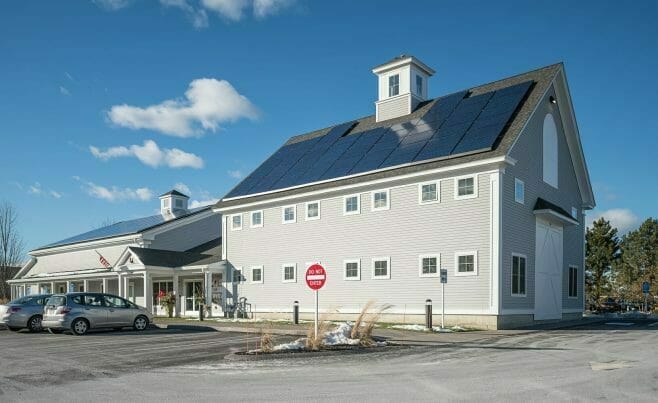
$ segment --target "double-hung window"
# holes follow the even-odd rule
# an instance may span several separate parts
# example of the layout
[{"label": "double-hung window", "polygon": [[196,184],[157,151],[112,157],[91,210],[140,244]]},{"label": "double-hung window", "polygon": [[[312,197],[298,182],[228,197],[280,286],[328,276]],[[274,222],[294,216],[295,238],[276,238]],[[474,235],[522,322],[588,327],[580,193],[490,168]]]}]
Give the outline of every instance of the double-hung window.
[{"label": "double-hung window", "polygon": [[399,74],[395,74],[388,77],[389,95],[389,97],[397,96],[399,93]]},{"label": "double-hung window", "polygon": [[310,202],[306,203],[306,219],[307,221],[320,219],[320,203],[319,201],[317,202]]},{"label": "double-hung window", "polygon": [[361,273],[360,260],[346,260],[342,263],[344,264],[344,280],[361,280]]},{"label": "double-hung window", "polygon": [[455,276],[464,276],[477,275],[477,252],[473,251],[467,252],[457,252],[455,256]]},{"label": "double-hung window", "polygon": [[360,195],[356,195],[344,196],[344,215],[360,214]]},{"label": "double-hung window", "polygon": [[251,282],[254,283],[263,283],[263,266],[252,266],[251,269],[252,273]]},{"label": "double-hung window", "polygon": [[440,268],[440,254],[434,254],[432,255],[423,255],[419,256],[419,273],[420,277],[438,277]]},{"label": "double-hung window", "polygon": [[263,212],[264,211],[260,210],[259,211],[255,211],[251,213],[251,220],[250,224],[251,228],[263,227]]},{"label": "double-hung window", "polygon": [[390,257],[380,257],[372,259],[372,279],[390,279]]},{"label": "double-hung window", "polygon": [[283,264],[282,267],[282,282],[287,283],[296,282],[296,264],[292,263],[293,264]]},{"label": "double-hung window", "polygon": [[571,298],[577,298],[578,296],[578,268],[574,266],[570,266],[569,269],[568,295]]},{"label": "double-hung window", "polygon": [[419,184],[419,203],[423,204],[428,203],[438,202],[440,197],[440,187],[439,182],[430,182],[426,183]]},{"label": "double-hung window", "polygon": [[282,221],[284,224],[297,222],[296,221],[296,208],[297,207],[295,205],[287,206],[282,207]]},{"label": "double-hung window", "polygon": [[420,97],[422,97],[423,93],[423,79],[420,75],[416,75],[416,94]]},{"label": "double-hung window", "polygon": [[521,179],[515,178],[515,186],[514,190],[515,200],[517,203],[524,204],[525,196],[525,188],[524,183]]},{"label": "double-hung window", "polygon": [[242,228],[242,215],[240,214],[236,215],[233,215],[231,218],[231,229],[234,230],[241,230]]},{"label": "double-hung window", "polygon": [[389,194],[390,194],[389,190],[379,190],[381,191],[376,191],[372,193],[372,211],[389,210]]},{"label": "double-hung window", "polygon": [[525,256],[521,255],[513,254],[512,257],[512,273],[511,296],[526,296],[526,264],[527,260]]},{"label": "double-hung window", "polygon": [[455,178],[455,199],[464,199],[473,198],[477,197],[477,185],[475,176],[470,176],[466,177]]}]

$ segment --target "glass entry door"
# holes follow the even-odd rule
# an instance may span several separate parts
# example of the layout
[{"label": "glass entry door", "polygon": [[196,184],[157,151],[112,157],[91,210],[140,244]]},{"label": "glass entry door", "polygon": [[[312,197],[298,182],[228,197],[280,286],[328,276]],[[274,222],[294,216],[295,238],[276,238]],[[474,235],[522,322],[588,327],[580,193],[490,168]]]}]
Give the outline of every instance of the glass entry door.
[{"label": "glass entry door", "polygon": [[199,300],[203,292],[203,285],[201,280],[189,280],[185,282],[185,314],[195,313],[199,313]]}]

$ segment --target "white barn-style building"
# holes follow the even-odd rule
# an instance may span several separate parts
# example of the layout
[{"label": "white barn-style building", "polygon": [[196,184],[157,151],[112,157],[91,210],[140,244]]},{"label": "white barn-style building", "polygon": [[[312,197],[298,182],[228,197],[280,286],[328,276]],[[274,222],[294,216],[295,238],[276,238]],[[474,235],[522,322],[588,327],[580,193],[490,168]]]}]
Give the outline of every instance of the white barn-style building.
[{"label": "white barn-style building", "polygon": [[177,316],[199,316],[200,295],[211,308],[211,315],[223,316],[223,301],[226,297],[223,281],[225,268],[221,258],[221,245],[218,229],[222,218],[209,207],[188,209],[188,197],[175,189],[160,196],[160,214],[112,224],[50,244],[29,252],[30,260],[10,282],[13,297],[42,293],[60,293],[71,291],[106,292],[124,297],[158,315],[166,314],[159,303],[161,291],[165,293],[173,292],[177,297],[175,311]]},{"label": "white barn-style building", "polygon": [[292,137],[213,207],[222,216],[222,258],[230,270],[236,297],[246,297],[259,316],[288,316],[296,299],[304,314],[313,311],[314,295],[304,282],[304,271],[311,263],[321,262],[328,272],[328,281],[320,293],[321,310],[331,317],[354,317],[370,299],[391,306],[384,321],[421,321],[426,298],[433,300],[434,313],[441,312],[440,269],[448,269],[448,283],[444,291],[448,324],[462,324],[485,328],[503,328],[550,320],[562,320],[582,316],[583,307],[585,211],[596,206],[563,65],[557,64],[429,100],[428,84],[435,71],[413,56],[402,55],[373,69],[379,83],[374,115]]}]

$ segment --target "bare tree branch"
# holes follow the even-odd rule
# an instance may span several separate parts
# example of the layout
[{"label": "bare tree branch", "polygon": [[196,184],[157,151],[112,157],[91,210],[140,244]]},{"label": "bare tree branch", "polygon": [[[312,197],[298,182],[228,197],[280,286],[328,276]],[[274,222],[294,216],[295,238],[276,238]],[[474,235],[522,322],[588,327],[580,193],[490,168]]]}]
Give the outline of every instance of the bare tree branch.
[{"label": "bare tree branch", "polygon": [[18,215],[14,207],[9,202],[2,202],[0,205],[0,297],[9,297],[9,288],[7,282],[13,276],[15,268],[21,265],[24,259],[25,247],[23,240],[18,231],[17,225]]}]

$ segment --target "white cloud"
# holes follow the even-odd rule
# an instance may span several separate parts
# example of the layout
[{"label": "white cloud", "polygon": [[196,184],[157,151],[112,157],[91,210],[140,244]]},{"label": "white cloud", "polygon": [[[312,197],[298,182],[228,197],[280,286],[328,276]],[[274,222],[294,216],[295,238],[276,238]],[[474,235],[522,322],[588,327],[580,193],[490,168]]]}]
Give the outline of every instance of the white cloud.
[{"label": "white cloud", "polygon": [[208,17],[206,12],[204,9],[193,7],[188,0],[160,0],[160,2],[163,6],[168,7],[177,8],[183,11],[188,19],[190,20],[195,28],[199,29],[208,27]]},{"label": "white cloud", "polygon": [[202,5],[210,10],[214,11],[227,18],[236,21],[240,20],[242,18],[244,10],[248,7],[250,1],[246,0],[201,0]]},{"label": "white cloud", "polygon": [[104,151],[94,146],[89,147],[90,151],[95,157],[105,161],[115,158],[126,157],[135,157],[145,164],[152,167],[166,166],[172,168],[183,168],[188,167],[198,169],[204,167],[204,162],[202,158],[194,154],[186,152],[176,148],[170,149],[161,149],[153,140],[146,140],[142,146],[138,145],[111,147]]},{"label": "white cloud", "polygon": [[218,201],[219,201],[219,198],[209,198],[211,199],[195,200],[191,200],[189,203],[189,208],[195,208],[202,207],[214,204]]},{"label": "white cloud", "polygon": [[244,175],[242,171],[238,170],[230,170],[229,169],[228,174],[231,178],[237,179],[241,179]]},{"label": "white cloud", "polygon": [[592,223],[602,217],[603,217],[610,222],[612,226],[617,228],[619,235],[623,235],[629,231],[634,230],[640,223],[640,219],[629,209],[617,208],[598,212],[593,212],[591,215],[587,216],[587,226],[590,227]]},{"label": "white cloud", "polygon": [[141,129],[155,130],[165,134],[182,137],[202,136],[207,130],[216,131],[221,123],[237,121],[242,118],[255,119],[257,115],[257,111],[254,105],[244,96],[238,93],[228,81],[209,78],[201,78],[191,82],[185,94],[185,99],[166,100],[161,103],[143,108],[126,104],[113,106],[106,116],[114,124],[136,130]]},{"label": "white cloud", "polygon": [[261,19],[265,18],[271,15],[277,14],[279,12],[283,9],[289,7],[293,2],[293,0],[254,0],[253,7],[253,12],[255,17]]},{"label": "white cloud", "polygon": [[63,95],[68,96],[70,95],[70,91],[66,88],[60,85],[59,88],[60,93]]},{"label": "white cloud", "polygon": [[92,0],[93,3],[102,8],[109,11],[115,11],[124,8],[128,6],[132,3],[132,0]]},{"label": "white cloud", "polygon": [[153,197],[153,193],[150,189],[145,187],[136,189],[128,188],[121,188],[114,186],[109,188],[104,186],[98,185],[91,182],[86,182],[83,187],[90,196],[112,202],[132,200],[147,201]]},{"label": "white cloud", "polygon": [[43,191],[39,182],[35,182],[35,184],[34,185],[30,185],[28,189],[28,193],[38,195],[42,194]]},{"label": "white cloud", "polygon": [[64,72],[65,76],[72,82],[76,82],[76,81],[70,73],[66,72]]},{"label": "white cloud", "polygon": [[[44,189],[40,183],[41,182],[35,182],[34,184],[27,187],[27,193],[32,195],[41,196],[49,196],[58,199],[62,198],[63,194],[52,189],[48,190]],[[16,182],[15,183],[19,189],[23,189],[22,185]]]},{"label": "white cloud", "polygon": [[179,182],[174,185],[174,189],[175,189],[187,195],[187,196],[191,196],[192,194],[191,190],[190,189],[185,183]]},{"label": "white cloud", "polygon": [[62,196],[62,194],[53,190],[49,191],[50,195],[56,199],[60,199]]}]

